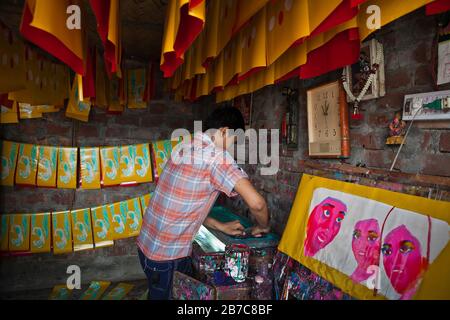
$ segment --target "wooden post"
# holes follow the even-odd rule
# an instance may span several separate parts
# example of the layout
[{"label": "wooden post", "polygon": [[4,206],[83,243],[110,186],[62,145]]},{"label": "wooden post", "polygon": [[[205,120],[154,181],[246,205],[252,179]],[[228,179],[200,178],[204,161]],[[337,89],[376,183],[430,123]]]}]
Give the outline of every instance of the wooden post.
[{"label": "wooden post", "polygon": [[339,80],[339,100],[341,131],[341,158],[349,158],[351,153],[350,137],[349,122],[349,115],[347,99],[346,93],[343,87],[343,84]]}]

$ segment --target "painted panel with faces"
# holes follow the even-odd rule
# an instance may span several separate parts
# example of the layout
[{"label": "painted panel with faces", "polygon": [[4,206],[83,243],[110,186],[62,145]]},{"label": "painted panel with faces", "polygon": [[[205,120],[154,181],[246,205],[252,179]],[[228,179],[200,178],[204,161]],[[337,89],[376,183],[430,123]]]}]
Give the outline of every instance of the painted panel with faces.
[{"label": "painted panel with faces", "polygon": [[421,280],[428,267],[438,256],[447,245],[449,228],[447,222],[408,210],[399,209],[385,203],[338,191],[324,188],[318,188],[314,190],[310,205],[303,251],[304,256],[313,258],[345,274],[355,282],[363,285],[370,289],[376,288],[380,294],[389,299],[411,299],[420,285]]}]

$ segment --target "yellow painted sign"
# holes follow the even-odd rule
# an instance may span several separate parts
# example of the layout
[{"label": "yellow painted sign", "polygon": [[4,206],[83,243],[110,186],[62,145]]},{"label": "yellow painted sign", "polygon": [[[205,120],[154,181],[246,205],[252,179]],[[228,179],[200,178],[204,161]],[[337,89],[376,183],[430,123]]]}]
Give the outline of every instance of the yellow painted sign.
[{"label": "yellow painted sign", "polygon": [[91,208],[92,220],[93,225],[94,241],[96,248],[101,247],[111,246],[114,244],[111,226],[112,226],[112,219],[110,210],[108,205],[104,205],[106,206],[102,206]]},{"label": "yellow painted sign", "polygon": [[93,236],[92,229],[91,214],[90,209],[82,209],[78,210],[71,211],[71,216],[73,239],[74,247],[74,251],[80,251],[94,248]]},{"label": "yellow painted sign", "polygon": [[16,164],[18,155],[19,144],[14,142],[6,141],[1,141],[1,157],[2,157],[0,166],[1,178],[1,185],[6,186],[14,186],[14,176],[16,168]]},{"label": "yellow painted sign", "polygon": [[58,172],[57,187],[63,189],[76,189],[77,185],[77,175],[78,153],[78,148],[59,148]]},{"label": "yellow painted sign", "polygon": [[51,252],[51,213],[41,213],[39,214],[31,214],[31,252],[36,253]]},{"label": "yellow painted sign", "polygon": [[68,253],[73,251],[72,246],[72,234],[70,216],[70,211],[60,212],[52,213],[52,218],[53,250],[54,254],[59,254]]},{"label": "yellow painted sign", "polygon": [[38,146],[29,144],[20,144],[19,149],[17,165],[15,180],[16,184],[25,185],[36,186],[36,179],[38,163]]},{"label": "yellow painted sign", "polygon": [[30,251],[30,214],[14,214],[10,216],[9,242],[9,251],[13,252],[16,251],[22,252],[23,251]]}]

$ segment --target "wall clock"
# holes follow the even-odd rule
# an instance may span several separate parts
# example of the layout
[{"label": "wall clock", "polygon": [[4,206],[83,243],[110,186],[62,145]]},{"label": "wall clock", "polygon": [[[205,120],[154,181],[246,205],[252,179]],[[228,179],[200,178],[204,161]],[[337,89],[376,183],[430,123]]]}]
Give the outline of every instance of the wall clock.
[{"label": "wall clock", "polygon": [[307,94],[308,129],[309,137],[309,157],[334,158],[346,158],[350,156],[349,126],[348,121],[348,107],[345,93],[342,86],[340,80],[308,90]]}]

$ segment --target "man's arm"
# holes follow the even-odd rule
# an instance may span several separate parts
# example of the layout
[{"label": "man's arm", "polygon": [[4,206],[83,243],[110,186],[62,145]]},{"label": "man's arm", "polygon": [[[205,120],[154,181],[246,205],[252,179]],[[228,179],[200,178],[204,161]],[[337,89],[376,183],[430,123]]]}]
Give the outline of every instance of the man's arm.
[{"label": "man's arm", "polygon": [[213,218],[207,217],[204,222],[203,224],[207,227],[212,229],[217,230],[229,235],[234,236],[242,235],[244,230],[244,228],[240,222],[238,220],[226,223],[223,223]]},{"label": "man's arm", "polygon": [[269,219],[269,215],[267,205],[264,199],[257,191],[253,186],[248,179],[240,179],[236,184],[234,190],[240,195],[241,195],[245,202],[248,206],[252,215],[254,216],[258,224],[254,229],[252,233],[256,235],[269,232],[270,230]]}]

